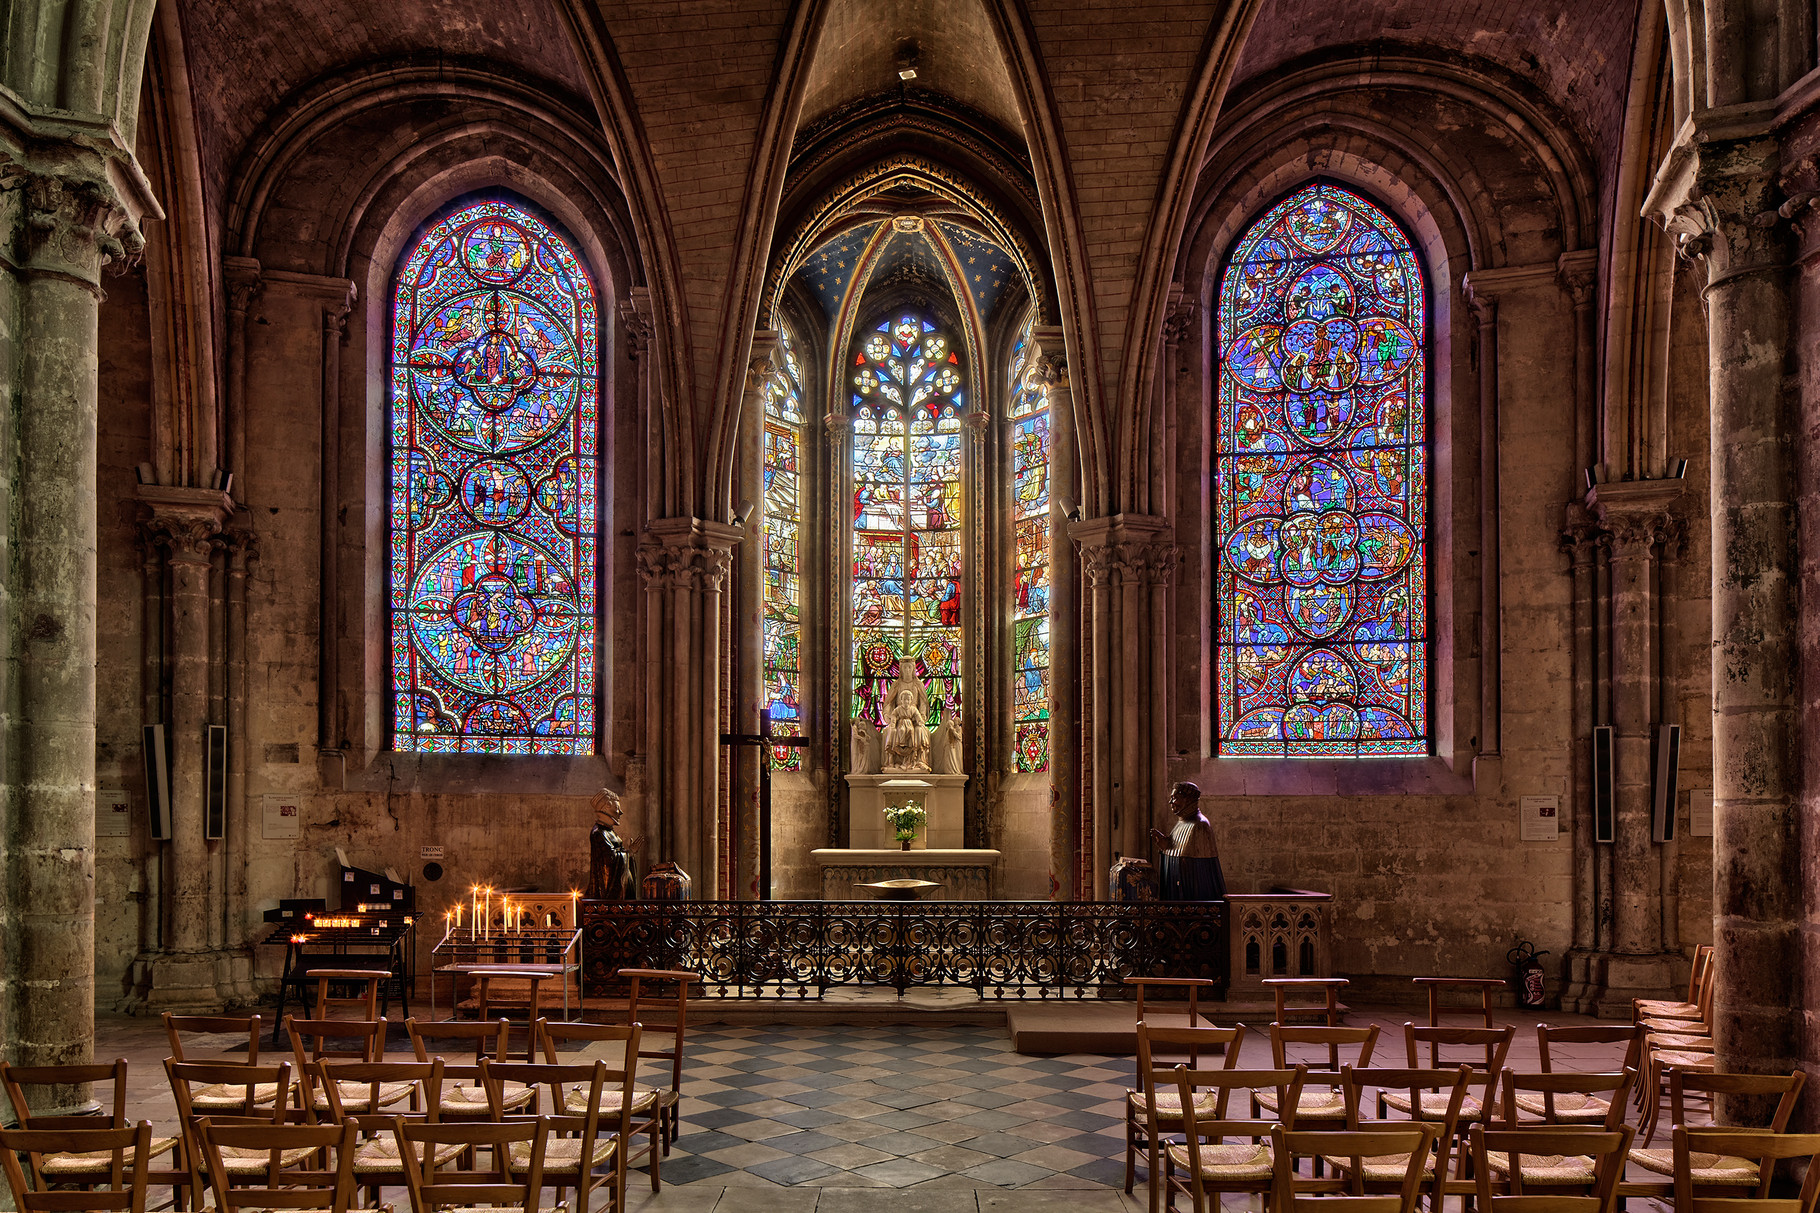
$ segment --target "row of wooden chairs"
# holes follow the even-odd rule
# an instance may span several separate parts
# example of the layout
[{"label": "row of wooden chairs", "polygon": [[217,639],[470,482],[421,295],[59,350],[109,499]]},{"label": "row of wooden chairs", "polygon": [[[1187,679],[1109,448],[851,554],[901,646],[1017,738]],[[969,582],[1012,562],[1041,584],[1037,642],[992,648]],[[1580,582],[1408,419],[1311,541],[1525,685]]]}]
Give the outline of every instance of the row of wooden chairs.
[{"label": "row of wooden chairs", "polygon": [[[344,1213],[352,1207],[364,1162],[375,1146],[354,1119],[325,1124],[258,1124],[205,1116],[194,1123],[200,1158],[221,1213],[275,1209]],[[511,1122],[442,1124],[391,1118],[383,1143],[409,1195],[412,1213],[433,1213],[448,1209],[539,1210],[557,1118],[538,1116]],[[150,1123],[129,1127],[0,1130],[0,1155],[16,1205],[23,1213],[143,1213],[153,1179]],[[102,1164],[102,1173],[81,1191],[59,1190],[44,1172],[46,1157],[72,1155],[93,1158]],[[482,1168],[474,1165],[484,1149],[492,1165]]]}]

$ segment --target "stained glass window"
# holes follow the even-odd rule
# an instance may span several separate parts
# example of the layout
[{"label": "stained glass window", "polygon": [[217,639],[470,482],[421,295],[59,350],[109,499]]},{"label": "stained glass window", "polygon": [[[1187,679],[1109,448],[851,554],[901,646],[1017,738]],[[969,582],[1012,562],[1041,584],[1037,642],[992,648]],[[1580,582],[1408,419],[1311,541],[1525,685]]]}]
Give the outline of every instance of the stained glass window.
[{"label": "stained glass window", "polygon": [[959,706],[961,690],[962,434],[965,382],[958,355],[935,323],[912,312],[886,320],[860,340],[850,359],[853,420],[852,475],[852,671],[855,717],[865,716],[882,729],[882,699],[903,658],[914,661],[916,674],[930,686],[930,726]]},{"label": "stained glass window", "polygon": [[467,207],[431,227],[416,244],[395,284],[390,364],[389,621],[395,749],[402,751],[514,754],[593,754],[595,747],[596,676],[597,320],[595,291],[573,248],[536,217],[509,203],[493,201]]},{"label": "stained glass window", "polygon": [[1423,272],[1408,237],[1387,214],[1355,192],[1318,182],[1278,202],[1242,235],[1224,273],[1218,300],[1219,403],[1216,459],[1219,753],[1228,756],[1419,756],[1429,754],[1426,376],[1427,316]]},{"label": "stained glass window", "polygon": [[1037,367],[1029,356],[1032,332],[1027,325],[1019,338],[1011,359],[1009,416],[1011,428],[1014,569],[1013,574],[1013,721],[1016,771],[1039,772],[1048,770],[1050,705],[1050,629],[1049,414],[1047,398]]},{"label": "stained glass window", "polygon": [[[762,616],[765,699],[775,735],[794,736],[801,730],[801,591],[800,540],[802,519],[801,462],[803,413],[800,368],[787,336],[779,334],[783,366],[765,385],[763,444],[763,565]],[[803,748],[781,746],[773,748],[774,769],[801,770],[804,764]]]}]

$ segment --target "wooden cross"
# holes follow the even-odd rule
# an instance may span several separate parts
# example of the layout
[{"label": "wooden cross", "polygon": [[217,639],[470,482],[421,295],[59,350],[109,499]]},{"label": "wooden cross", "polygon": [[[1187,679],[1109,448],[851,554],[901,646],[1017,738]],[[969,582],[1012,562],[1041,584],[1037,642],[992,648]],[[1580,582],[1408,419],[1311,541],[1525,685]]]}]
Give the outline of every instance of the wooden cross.
[{"label": "wooden cross", "polygon": [[[777,737],[772,736],[772,720],[768,711],[761,716],[760,730],[757,734],[723,733],[721,739],[722,746],[739,747],[756,745],[760,747],[759,790],[760,900],[772,901],[771,883],[772,835],[771,767],[774,757],[773,747],[807,747],[811,742],[803,736]],[[733,848],[736,864],[740,846],[738,831],[738,818],[736,813],[733,820]]]}]

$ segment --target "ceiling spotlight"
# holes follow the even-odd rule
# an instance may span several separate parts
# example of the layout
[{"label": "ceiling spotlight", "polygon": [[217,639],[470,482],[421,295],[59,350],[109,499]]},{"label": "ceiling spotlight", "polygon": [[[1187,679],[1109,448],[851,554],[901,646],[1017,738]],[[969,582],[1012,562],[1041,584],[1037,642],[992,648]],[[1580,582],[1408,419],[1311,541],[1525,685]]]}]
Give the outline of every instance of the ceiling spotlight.
[{"label": "ceiling spotlight", "polygon": [[907,81],[916,79],[917,75],[917,69],[913,66],[899,68],[898,74],[901,80]]},{"label": "ceiling spotlight", "polygon": [[916,80],[918,73],[917,68],[919,56],[919,48],[916,42],[912,40],[901,43],[898,48],[895,61],[898,75],[902,81]]}]

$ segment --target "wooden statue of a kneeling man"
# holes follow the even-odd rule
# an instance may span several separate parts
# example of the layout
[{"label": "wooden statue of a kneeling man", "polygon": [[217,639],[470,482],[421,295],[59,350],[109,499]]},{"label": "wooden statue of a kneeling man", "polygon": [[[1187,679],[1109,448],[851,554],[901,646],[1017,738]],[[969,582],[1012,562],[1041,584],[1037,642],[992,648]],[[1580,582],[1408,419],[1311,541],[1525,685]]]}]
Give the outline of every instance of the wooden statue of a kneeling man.
[{"label": "wooden statue of a kneeling man", "polygon": [[590,833],[590,876],[587,897],[592,900],[625,901],[638,899],[639,887],[636,854],[642,840],[634,839],[627,844],[615,833],[623,812],[619,796],[610,790],[602,789],[592,800],[596,821]]}]

